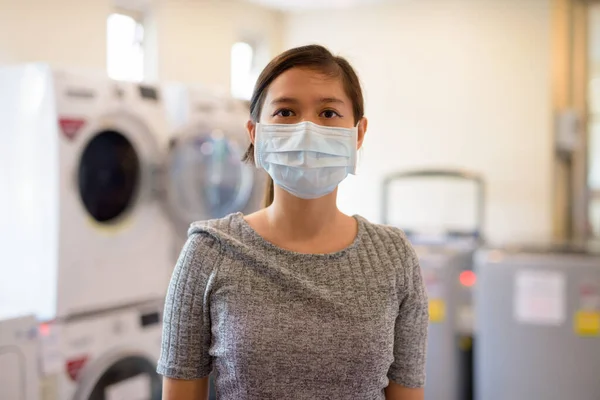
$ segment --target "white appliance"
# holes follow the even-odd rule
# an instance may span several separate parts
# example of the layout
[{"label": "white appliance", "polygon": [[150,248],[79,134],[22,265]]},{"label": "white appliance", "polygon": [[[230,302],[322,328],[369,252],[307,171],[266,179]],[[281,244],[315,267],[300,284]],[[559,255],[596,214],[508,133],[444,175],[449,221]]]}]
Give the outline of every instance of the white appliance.
[{"label": "white appliance", "polygon": [[0,277],[0,319],[31,313],[41,320],[50,320],[162,297],[166,291],[165,282],[170,274],[169,248],[166,231],[169,224],[161,198],[157,195],[158,173],[164,165],[166,141],[166,115],[157,87],[113,82],[104,76],[78,71],[55,70],[41,63],[0,68],[0,120],[2,124],[0,135],[0,218],[3,228],[0,232]]},{"label": "white appliance", "polygon": [[26,316],[0,321],[0,399],[13,400],[39,400],[38,354],[37,325],[34,316]]},{"label": "white appliance", "polygon": [[160,352],[163,301],[156,301],[109,311],[97,313],[42,325],[40,329],[43,352],[48,355],[55,350],[61,360],[53,362],[54,366],[44,366],[43,396],[42,400],[160,400],[162,387],[161,378],[155,371]]},{"label": "white appliance", "polygon": [[172,126],[169,160],[167,169],[169,176],[167,190],[172,210],[171,219],[174,223],[175,235],[172,259],[176,259],[186,239],[188,226],[195,221],[223,217],[234,212],[251,213],[261,208],[266,182],[266,173],[241,161],[250,142],[246,130],[246,123],[249,117],[249,109],[241,102],[208,88],[174,84],[165,86],[166,100]]},{"label": "white appliance", "polygon": [[173,82],[163,85],[162,89],[169,122],[172,134],[184,128],[193,120],[210,120],[214,118],[217,111],[226,108],[228,103],[229,97],[222,91],[217,88],[198,84],[194,85],[187,85],[182,83]]}]

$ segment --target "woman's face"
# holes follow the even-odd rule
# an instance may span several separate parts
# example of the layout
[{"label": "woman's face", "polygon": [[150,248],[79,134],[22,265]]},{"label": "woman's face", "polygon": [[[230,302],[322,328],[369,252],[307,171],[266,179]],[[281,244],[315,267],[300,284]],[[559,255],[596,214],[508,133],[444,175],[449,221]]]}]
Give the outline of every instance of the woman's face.
[{"label": "woman's face", "polygon": [[[259,122],[267,124],[293,124],[308,121],[325,126],[351,128],[355,127],[352,102],[345,92],[341,78],[327,76],[315,70],[304,68],[293,68],[279,75],[269,86],[262,109]],[[358,149],[361,146],[366,128],[366,119],[362,118],[358,126]],[[253,123],[249,123],[248,127],[252,142],[254,143],[254,133],[255,128]]]}]

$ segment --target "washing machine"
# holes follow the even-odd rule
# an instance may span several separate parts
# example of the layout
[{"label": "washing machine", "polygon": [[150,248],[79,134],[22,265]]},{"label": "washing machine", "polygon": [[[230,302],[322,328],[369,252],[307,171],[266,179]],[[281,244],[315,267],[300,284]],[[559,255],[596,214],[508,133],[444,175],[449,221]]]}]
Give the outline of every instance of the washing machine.
[{"label": "washing machine", "polygon": [[37,322],[34,316],[18,317],[0,321],[0,398],[8,400],[39,400],[38,352]]},{"label": "washing machine", "polygon": [[162,379],[155,371],[161,348],[163,301],[153,301],[89,314],[41,324],[39,330],[42,352],[48,357],[54,356],[53,367],[45,365],[41,388],[42,400],[161,400]]},{"label": "washing machine", "polygon": [[[420,181],[435,181],[434,185],[441,183],[466,183],[475,189],[475,215],[473,228],[460,230],[441,228],[435,233],[409,229],[404,229],[418,256],[423,278],[427,290],[429,305],[429,321],[426,368],[427,382],[425,393],[425,400],[473,400],[474,392],[474,290],[477,279],[473,264],[474,253],[483,243],[482,233],[484,226],[485,198],[485,184],[483,178],[477,173],[461,170],[428,169],[393,173],[384,180],[382,194],[382,219],[384,224],[390,223],[390,206],[401,204],[401,199],[391,196],[391,188],[392,184]],[[415,193],[410,192],[407,196],[419,197]],[[403,228],[402,220],[395,223]],[[449,198],[443,197],[444,202],[449,202]],[[443,225],[443,220],[435,222]]]},{"label": "washing machine", "polygon": [[178,82],[171,82],[162,85],[162,89],[169,122],[172,134],[187,126],[192,120],[210,120],[214,118],[217,111],[228,107],[228,101],[229,97],[221,90],[217,88],[199,84],[186,84]]},{"label": "washing machine", "polygon": [[[263,171],[241,161],[250,142],[246,130],[246,123],[249,117],[249,109],[240,101],[212,92],[205,88],[184,87],[178,85],[170,88],[172,104],[167,107],[171,112],[172,130],[167,167],[167,194],[171,207],[170,218],[173,224],[174,238],[171,259],[175,262],[187,237],[187,231],[191,222],[222,217],[234,212],[251,213],[261,208],[266,182],[266,176]],[[175,115],[178,106],[186,110],[182,113]]]},{"label": "washing machine", "polygon": [[600,249],[592,245],[580,246],[559,246],[521,245],[508,247],[480,249],[476,254],[475,263],[478,275],[478,283],[475,293],[475,326],[478,340],[475,344],[476,366],[476,399],[481,400],[562,400],[566,399],[597,400],[600,395]]},{"label": "washing machine", "polygon": [[0,230],[0,253],[4,257],[0,267],[0,319],[32,312],[40,320],[52,320],[164,297],[170,266],[167,229],[169,225],[159,184],[165,161],[166,138],[167,120],[159,89],[149,85],[120,83],[109,80],[105,75],[87,71],[54,69],[42,63],[0,68],[0,119],[2,126],[0,153],[0,218],[7,229]]}]

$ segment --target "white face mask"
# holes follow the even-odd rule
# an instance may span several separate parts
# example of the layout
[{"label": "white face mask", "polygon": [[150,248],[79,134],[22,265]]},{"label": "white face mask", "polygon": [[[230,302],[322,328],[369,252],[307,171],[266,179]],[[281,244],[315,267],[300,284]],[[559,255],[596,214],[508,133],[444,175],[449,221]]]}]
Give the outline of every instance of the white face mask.
[{"label": "white face mask", "polygon": [[358,127],[351,128],[329,127],[318,125],[311,122],[302,122],[297,124],[264,124],[258,123],[256,127],[254,154],[256,166],[265,169],[273,180],[275,184],[297,197],[305,199],[315,199],[331,193],[348,174],[355,174],[356,170]]}]

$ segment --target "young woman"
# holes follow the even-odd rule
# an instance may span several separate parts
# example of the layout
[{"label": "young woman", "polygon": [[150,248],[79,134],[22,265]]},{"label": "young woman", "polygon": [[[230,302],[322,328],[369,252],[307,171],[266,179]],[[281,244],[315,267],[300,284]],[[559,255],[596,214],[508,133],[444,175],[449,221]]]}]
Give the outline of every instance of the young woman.
[{"label": "young woman", "polygon": [[233,214],[223,219],[194,223],[174,272],[166,300],[162,351],[157,371],[164,376],[164,400],[207,400],[208,374],[215,370],[217,398],[225,400],[311,399],[368,400],[378,399],[423,400],[425,352],[428,317],[427,300],[417,259],[405,235],[399,229],[370,223],[362,217],[344,215],[336,206],[337,185],[350,173],[355,173],[357,150],[361,147],[367,128],[359,79],[348,62],[318,45],[290,49],[273,60],[259,76],[251,102],[251,119],[246,126],[252,143],[245,157],[267,171],[272,179],[267,196],[267,207],[251,215]]}]

